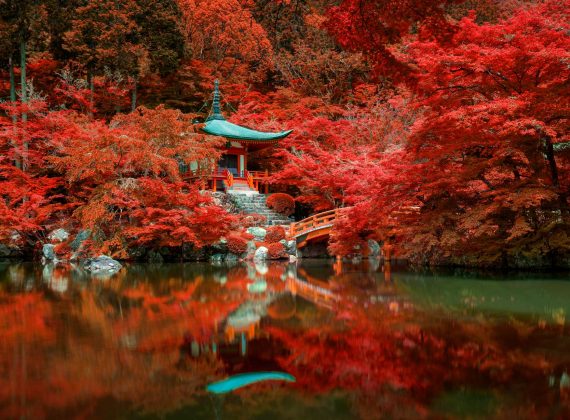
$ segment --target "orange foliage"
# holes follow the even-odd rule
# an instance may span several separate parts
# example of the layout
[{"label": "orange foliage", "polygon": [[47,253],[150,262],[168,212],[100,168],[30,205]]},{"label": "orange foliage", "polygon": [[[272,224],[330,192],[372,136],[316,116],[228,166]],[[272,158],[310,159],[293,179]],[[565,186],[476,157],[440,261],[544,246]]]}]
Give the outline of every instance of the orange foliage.
[{"label": "orange foliage", "polygon": [[266,229],[267,233],[266,234],[265,241],[272,243],[278,242],[281,240],[285,239],[286,235],[285,229],[281,226],[271,226]]},{"label": "orange foliage", "polygon": [[74,213],[83,226],[94,230],[93,238],[108,252],[125,258],[124,249],[130,244],[143,244],[151,246],[180,246],[186,242],[198,247],[213,243],[228,230],[235,220],[220,207],[214,205],[208,196],[200,194],[197,187],[181,182],[178,165],[180,161],[188,164],[192,162],[203,163],[218,159],[220,139],[194,133],[188,117],[178,111],[158,107],[154,110],[142,108],[131,114],[117,116],[109,126],[99,123],[81,128],[80,135],[65,139],[66,153],[52,159],[57,168],[62,171],[72,188],[77,186],[78,199],[85,200]]},{"label": "orange foliage", "polygon": [[247,250],[247,246],[249,239],[246,238],[244,234],[235,233],[231,233],[226,237],[227,241],[227,245],[229,252],[239,256],[243,255]]},{"label": "orange foliage", "polygon": [[286,258],[287,256],[284,245],[279,242],[275,242],[268,245],[267,244],[269,258],[273,259],[277,259]]}]

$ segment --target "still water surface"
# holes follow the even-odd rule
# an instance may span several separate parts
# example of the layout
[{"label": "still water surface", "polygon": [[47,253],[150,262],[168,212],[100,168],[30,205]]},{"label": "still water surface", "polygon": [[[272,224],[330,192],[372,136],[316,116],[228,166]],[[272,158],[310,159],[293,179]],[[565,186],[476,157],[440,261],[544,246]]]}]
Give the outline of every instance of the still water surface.
[{"label": "still water surface", "polygon": [[[0,263],[0,418],[108,418],[261,419],[497,418],[570,418],[570,330],[567,319],[570,309],[570,282],[567,274],[476,274],[468,272],[422,273],[395,268],[388,270],[375,261],[337,267],[326,261],[304,261],[298,264],[240,265],[219,268],[206,264],[129,265],[112,278],[94,278],[73,267]],[[263,381],[222,394],[208,393],[207,385],[237,374],[269,371],[293,375],[297,381]]]}]

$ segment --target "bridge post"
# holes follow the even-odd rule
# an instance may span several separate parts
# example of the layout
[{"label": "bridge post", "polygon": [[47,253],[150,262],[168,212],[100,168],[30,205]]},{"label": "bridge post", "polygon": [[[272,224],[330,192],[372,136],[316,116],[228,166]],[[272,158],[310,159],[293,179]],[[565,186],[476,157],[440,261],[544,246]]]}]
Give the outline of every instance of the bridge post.
[{"label": "bridge post", "polygon": [[390,240],[388,238],[384,243],[383,247],[382,248],[384,260],[390,262],[392,255],[393,246],[390,244]]},{"label": "bridge post", "polygon": [[392,278],[391,277],[391,265],[390,260],[386,261],[385,260],[383,267],[384,279],[385,283],[391,283]]},{"label": "bridge post", "polygon": [[335,274],[336,275],[340,275],[342,271],[342,258],[340,255],[336,255],[335,258],[335,264],[334,262],[333,267]]},{"label": "bridge post", "polygon": [[229,343],[233,342],[235,338],[235,331],[233,327],[229,326],[228,326],[225,332],[226,334],[226,338]]},{"label": "bridge post", "polygon": [[253,322],[248,328],[247,335],[248,339],[252,340],[253,339],[255,338],[255,326],[256,326]]}]

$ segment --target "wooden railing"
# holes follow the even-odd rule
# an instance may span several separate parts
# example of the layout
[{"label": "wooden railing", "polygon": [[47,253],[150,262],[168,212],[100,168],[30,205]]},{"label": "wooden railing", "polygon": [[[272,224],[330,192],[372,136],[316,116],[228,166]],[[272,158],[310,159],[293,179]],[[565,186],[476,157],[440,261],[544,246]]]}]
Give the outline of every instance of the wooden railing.
[{"label": "wooden railing", "polygon": [[248,171],[249,174],[255,179],[261,179],[268,178],[269,176],[269,171],[267,170],[263,171]]},{"label": "wooden railing", "polygon": [[266,195],[268,192],[268,188],[269,184],[268,185],[269,175],[270,177],[269,172],[270,171],[267,170],[263,171],[247,171],[250,176],[252,181],[252,185],[250,185],[251,188],[255,188],[258,191],[260,191],[260,183],[265,185],[265,191]]},{"label": "wooden railing", "polygon": [[[339,208],[316,214],[300,221],[291,224],[289,230],[289,238],[297,240],[297,247],[304,245],[306,241],[322,236],[330,234],[330,229],[340,217],[346,216],[345,211],[352,207],[346,207],[344,208]],[[417,218],[422,208],[417,205],[410,205],[406,206],[402,206],[390,213],[385,225],[389,226],[396,222],[400,224],[405,223],[411,218]],[[298,242],[300,237],[302,237],[302,243]]]},{"label": "wooden railing", "polygon": [[226,168],[226,178],[225,182],[228,188],[232,187],[234,182],[234,177],[232,173],[228,170]]},{"label": "wooden railing", "polygon": [[[221,169],[217,169],[209,170],[200,169],[202,170],[188,170],[181,175],[185,178],[214,177],[225,177],[229,169]],[[261,171],[251,171],[245,170],[240,174],[236,175],[239,179],[240,177],[247,178],[249,175],[253,180],[266,181],[270,176],[269,170]]]},{"label": "wooden railing", "polygon": [[339,213],[340,209],[332,210],[316,214],[312,216],[290,225],[290,229],[289,233],[290,237],[295,238],[306,233],[310,232],[327,227],[332,226]]},{"label": "wooden railing", "polygon": [[240,174],[234,175],[227,169],[214,168],[211,170],[204,169],[196,170],[188,170],[183,173],[183,178],[189,180],[202,179],[202,189],[209,188],[211,183],[211,187],[215,192],[216,190],[217,181],[223,181],[227,188],[229,188],[234,184],[235,178],[241,179],[245,179],[249,187],[258,191],[264,190],[265,195],[269,192],[269,184],[270,174],[268,170],[262,171],[251,171],[245,170]]},{"label": "wooden railing", "polygon": [[253,189],[255,189],[254,180],[254,178],[252,174],[247,170],[245,170],[244,173],[244,175],[247,181],[248,186]]},{"label": "wooden railing", "polygon": [[331,308],[334,304],[340,300],[339,296],[327,288],[319,284],[313,284],[312,282],[294,278],[287,278],[286,288],[294,295],[298,295],[318,305]]}]

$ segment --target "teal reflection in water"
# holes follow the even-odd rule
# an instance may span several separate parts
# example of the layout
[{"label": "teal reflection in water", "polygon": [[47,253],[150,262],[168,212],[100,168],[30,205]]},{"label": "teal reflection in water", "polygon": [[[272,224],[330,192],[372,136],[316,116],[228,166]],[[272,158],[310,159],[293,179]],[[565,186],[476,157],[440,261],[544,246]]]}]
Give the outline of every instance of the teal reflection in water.
[{"label": "teal reflection in water", "polygon": [[235,375],[226,379],[208,385],[206,389],[210,392],[217,394],[227,393],[252,384],[264,381],[281,380],[291,382],[295,382],[295,378],[291,375],[281,372],[253,372],[251,373],[247,373]]},{"label": "teal reflection in water", "polygon": [[[0,264],[0,418],[187,418],[268,419],[315,418],[341,419],[364,418],[570,418],[570,330],[568,326],[570,283],[566,274],[512,274],[461,272],[412,272],[404,268],[384,266],[381,261],[367,261],[356,265],[304,260],[296,264],[237,264],[233,266],[201,264],[128,265],[113,278],[92,278],[78,267],[68,265]],[[211,396],[215,392],[225,393],[222,399]]]}]

